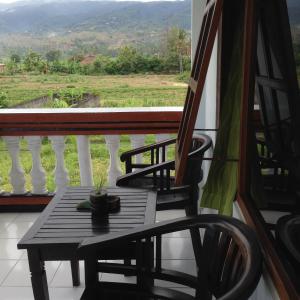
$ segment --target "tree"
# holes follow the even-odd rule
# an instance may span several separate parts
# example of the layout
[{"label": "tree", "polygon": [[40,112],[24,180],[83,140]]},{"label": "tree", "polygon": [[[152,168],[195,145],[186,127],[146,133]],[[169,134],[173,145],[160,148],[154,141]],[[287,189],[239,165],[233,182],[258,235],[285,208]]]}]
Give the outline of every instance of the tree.
[{"label": "tree", "polygon": [[38,69],[42,60],[41,55],[35,52],[30,51],[25,57],[24,62],[24,67],[26,71],[33,71]]},{"label": "tree", "polygon": [[106,72],[106,68],[110,61],[110,58],[106,56],[100,55],[99,54],[93,64],[94,66],[94,72],[99,74],[104,73]]},{"label": "tree", "polygon": [[58,61],[61,57],[61,51],[59,50],[51,50],[47,52],[45,56],[46,56],[46,60],[49,62],[53,62]]},{"label": "tree", "polygon": [[122,74],[136,73],[137,71],[137,64],[140,59],[140,55],[137,51],[136,49],[131,46],[126,46],[121,48],[118,55],[117,60],[119,71]]},{"label": "tree", "polygon": [[[176,27],[172,27],[166,34],[164,40],[162,44],[163,55],[168,65],[173,68],[177,65],[176,70],[177,68],[181,74],[184,70],[184,58],[190,55],[190,40],[186,31],[183,29]],[[176,60],[173,63],[172,60]],[[174,70],[169,70],[172,71]]]},{"label": "tree", "polygon": [[16,64],[20,63],[21,61],[21,57],[17,54],[12,54],[10,57],[10,61]]}]

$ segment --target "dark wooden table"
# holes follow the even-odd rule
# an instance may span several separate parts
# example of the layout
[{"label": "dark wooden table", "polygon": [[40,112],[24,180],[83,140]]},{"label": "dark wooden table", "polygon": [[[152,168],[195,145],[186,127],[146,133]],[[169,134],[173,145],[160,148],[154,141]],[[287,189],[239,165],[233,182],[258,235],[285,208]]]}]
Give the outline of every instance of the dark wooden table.
[{"label": "dark wooden table", "polygon": [[[80,284],[79,271],[79,264],[75,257],[75,253],[78,246],[85,238],[129,229],[146,224],[151,224],[155,222],[156,202],[156,193],[145,189],[121,188],[108,188],[108,193],[112,195],[116,195],[120,196],[121,202],[121,208],[119,212],[109,214],[108,218],[108,222],[94,221],[91,217],[91,211],[84,212],[76,210],[76,205],[82,201],[89,199],[89,195],[92,189],[91,187],[69,187],[56,195],[30,229],[21,240],[18,244],[18,249],[27,249],[29,265],[34,296],[35,300],[48,300],[49,296],[45,270],[44,265],[44,261],[63,260],[69,260],[71,263],[73,285],[76,286]],[[114,249],[111,254],[114,260],[118,249]],[[108,253],[104,259],[110,259],[110,253]],[[122,252],[119,257],[122,258]]]}]

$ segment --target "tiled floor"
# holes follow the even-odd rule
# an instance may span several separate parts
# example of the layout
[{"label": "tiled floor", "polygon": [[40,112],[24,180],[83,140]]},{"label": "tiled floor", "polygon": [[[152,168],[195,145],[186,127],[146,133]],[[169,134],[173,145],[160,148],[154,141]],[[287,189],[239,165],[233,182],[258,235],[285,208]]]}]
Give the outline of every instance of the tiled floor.
[{"label": "tiled floor", "polygon": [[[26,251],[17,250],[17,243],[23,235],[33,223],[39,215],[38,213],[0,213],[0,300],[33,300],[33,295],[31,287],[29,270]],[[168,268],[193,274],[196,272],[189,232],[184,231],[179,233],[166,235],[163,239],[162,247],[163,251],[163,266]],[[51,300],[79,300],[84,287],[84,270],[82,262],[80,263],[81,279],[81,286],[74,288],[72,286],[70,264],[67,262],[54,261],[56,262],[46,262],[46,268],[50,297]],[[185,215],[183,211],[166,211],[157,213],[157,221],[177,218]],[[101,274],[101,280],[124,280],[129,281],[134,280],[134,277],[127,277],[108,274]],[[174,285],[173,288],[180,289],[180,285]]]}]

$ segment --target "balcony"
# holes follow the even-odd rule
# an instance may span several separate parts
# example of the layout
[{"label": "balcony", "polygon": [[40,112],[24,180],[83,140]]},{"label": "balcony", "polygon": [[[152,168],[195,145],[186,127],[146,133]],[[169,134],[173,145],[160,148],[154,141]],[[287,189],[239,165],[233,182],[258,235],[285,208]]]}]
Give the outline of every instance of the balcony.
[{"label": "balcony", "polygon": [[[69,170],[65,160],[64,152],[66,148],[65,141],[66,137],[71,135],[76,137],[77,150],[74,154],[78,160],[80,184],[90,186],[94,184],[93,163],[91,156],[89,136],[104,136],[106,148],[109,154],[109,168],[100,170],[102,174],[107,174],[107,184],[114,187],[116,179],[122,172],[118,153],[120,148],[120,137],[128,134],[133,149],[144,145],[146,135],[154,134],[156,141],[168,138],[169,134],[176,133],[180,122],[182,111],[182,107],[153,107],[151,108],[121,108],[77,109],[33,109],[23,110],[11,109],[1,110],[1,117],[0,134],[3,140],[11,160],[11,167],[9,175],[11,190],[2,191],[0,199],[0,210],[6,210],[19,205],[25,206],[38,204],[39,205],[47,204],[53,195],[46,188],[47,176],[41,162],[42,137],[48,137],[55,157],[55,167],[54,174],[55,192],[70,184]],[[20,161],[21,150],[20,143],[23,138],[27,141],[27,148],[21,151],[30,151],[32,166],[29,176],[25,177],[24,169]],[[137,160],[142,161],[144,157],[138,157]],[[102,155],[94,160],[101,160]]]},{"label": "balcony", "polygon": [[[169,134],[176,133],[181,117],[182,107],[161,107],[157,108],[102,109],[69,109],[49,110],[45,109],[15,110],[1,110],[1,135],[3,139],[12,163],[10,174],[11,192],[3,191],[0,200],[0,209],[4,210],[9,207],[16,206],[22,206],[48,203],[52,196],[46,189],[46,174],[41,163],[41,137],[48,137],[55,153],[56,165],[54,173],[56,191],[69,184],[68,168],[64,158],[65,140],[68,135],[76,135],[77,153],[80,170],[80,185],[92,185],[94,178],[90,148],[89,136],[103,135],[110,158],[109,169],[101,171],[107,175],[107,181],[109,185],[114,185],[117,176],[121,174],[121,167],[118,153],[120,146],[121,135],[129,135],[132,147],[142,146],[147,135],[155,135],[155,139],[159,140],[167,138]],[[8,212],[1,214],[0,225],[0,295],[6,299],[13,299],[32,300],[33,298],[26,252],[17,250],[16,245],[19,240],[38,217],[39,213]],[[46,264],[49,286],[50,299],[79,299],[84,287],[84,278],[79,287],[72,287],[71,272],[68,262],[53,261]],[[165,247],[170,249],[163,263],[175,269],[196,273],[190,240],[187,232],[181,236],[169,237],[163,241]],[[25,186],[24,170],[20,162],[20,143],[23,138],[27,141],[27,150],[32,158],[32,167],[29,180],[32,188],[29,192]],[[157,221],[179,217],[185,215],[183,211],[157,212]],[[102,273],[103,280],[109,280],[111,275]],[[83,264],[80,264],[81,279],[83,277]],[[173,252],[174,247],[182,250]],[[123,280],[133,280],[129,276]],[[143,156],[137,159],[143,160]]]}]

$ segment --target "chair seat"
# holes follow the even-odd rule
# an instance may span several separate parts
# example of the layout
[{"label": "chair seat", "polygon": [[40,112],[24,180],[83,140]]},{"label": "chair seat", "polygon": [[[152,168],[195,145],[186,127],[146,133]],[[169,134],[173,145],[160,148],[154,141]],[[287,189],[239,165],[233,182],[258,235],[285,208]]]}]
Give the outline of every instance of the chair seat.
[{"label": "chair seat", "polygon": [[192,204],[191,197],[190,199],[190,194],[186,191],[187,192],[174,193],[176,192],[165,194],[159,194],[157,197],[157,204],[156,208],[159,212],[160,210],[175,209],[182,209]]}]

